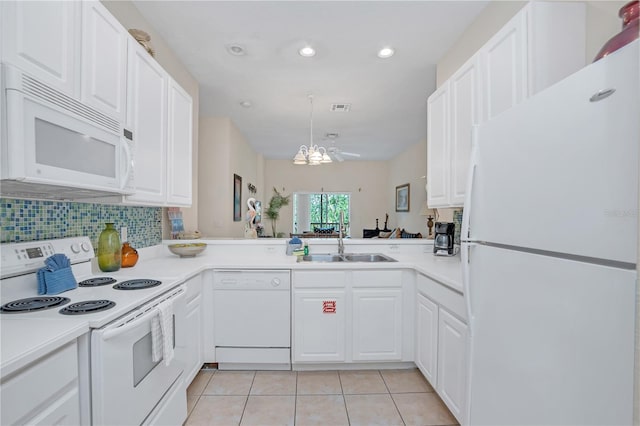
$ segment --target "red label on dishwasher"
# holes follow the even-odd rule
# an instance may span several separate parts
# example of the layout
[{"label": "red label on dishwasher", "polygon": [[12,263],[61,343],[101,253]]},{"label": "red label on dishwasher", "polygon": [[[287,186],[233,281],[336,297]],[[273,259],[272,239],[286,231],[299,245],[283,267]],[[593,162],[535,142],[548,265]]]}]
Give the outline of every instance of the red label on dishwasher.
[{"label": "red label on dishwasher", "polygon": [[323,313],[336,313],[336,301],[334,300],[332,301],[323,301]]}]

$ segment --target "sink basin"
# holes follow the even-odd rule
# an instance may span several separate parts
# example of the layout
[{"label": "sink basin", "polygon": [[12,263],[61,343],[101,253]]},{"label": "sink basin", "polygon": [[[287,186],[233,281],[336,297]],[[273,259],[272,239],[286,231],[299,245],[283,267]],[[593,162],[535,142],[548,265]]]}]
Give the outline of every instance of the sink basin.
[{"label": "sink basin", "polygon": [[313,254],[311,255],[306,255],[302,257],[303,262],[304,261],[327,262],[343,262],[344,260],[343,256],[336,254]]},{"label": "sink basin", "polygon": [[372,254],[364,253],[362,254],[347,254],[343,255],[346,261],[351,262],[395,262],[396,260],[389,257],[383,254],[376,253]]},{"label": "sink basin", "polygon": [[321,262],[369,262],[367,263],[376,262],[396,262],[396,260],[383,254],[377,253],[358,253],[354,254],[346,254],[342,255],[336,254],[318,254],[306,255],[302,257],[302,261]]}]

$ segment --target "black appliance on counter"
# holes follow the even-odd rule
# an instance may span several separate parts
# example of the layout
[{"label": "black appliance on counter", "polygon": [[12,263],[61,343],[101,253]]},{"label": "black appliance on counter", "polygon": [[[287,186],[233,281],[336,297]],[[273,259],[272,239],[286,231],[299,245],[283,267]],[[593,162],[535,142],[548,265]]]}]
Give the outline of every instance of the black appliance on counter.
[{"label": "black appliance on counter", "polygon": [[455,255],[454,242],[455,224],[450,222],[435,222],[435,233],[433,251],[435,255],[444,255],[451,256]]}]

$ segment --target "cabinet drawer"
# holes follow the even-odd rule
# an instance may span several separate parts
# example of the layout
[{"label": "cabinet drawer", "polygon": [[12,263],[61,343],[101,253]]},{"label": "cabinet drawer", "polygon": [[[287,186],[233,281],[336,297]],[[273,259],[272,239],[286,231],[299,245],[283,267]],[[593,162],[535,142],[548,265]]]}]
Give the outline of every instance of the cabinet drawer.
[{"label": "cabinet drawer", "polygon": [[353,287],[402,287],[402,271],[398,270],[370,270],[364,271],[353,271]]},{"label": "cabinet drawer", "polygon": [[341,288],[345,287],[347,279],[347,273],[343,271],[293,271],[293,283],[295,288]]},{"label": "cabinet drawer", "polygon": [[435,302],[439,305],[445,308],[459,318],[466,322],[467,320],[467,316],[464,296],[433,280],[421,274],[417,274],[417,291]]},{"label": "cabinet drawer", "polygon": [[44,357],[8,378],[3,378],[1,386],[1,397],[2,415],[0,424],[4,425],[29,422],[31,418],[39,413],[46,407],[55,404],[62,391],[71,395],[76,405],[75,411],[79,412],[78,385],[78,368],[77,343],[74,341]]}]

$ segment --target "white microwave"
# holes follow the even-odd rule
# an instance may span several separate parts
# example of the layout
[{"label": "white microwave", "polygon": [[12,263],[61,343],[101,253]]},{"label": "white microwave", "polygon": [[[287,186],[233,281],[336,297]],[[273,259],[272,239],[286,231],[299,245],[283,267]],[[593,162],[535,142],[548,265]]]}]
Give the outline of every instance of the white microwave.
[{"label": "white microwave", "polygon": [[77,199],[119,194],[132,194],[135,189],[134,180],[133,133],[123,128],[120,122],[48,86],[12,65],[2,64],[1,72],[3,77],[1,112],[2,110],[0,191],[1,195],[28,198]]}]

